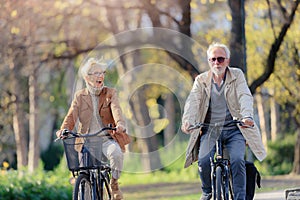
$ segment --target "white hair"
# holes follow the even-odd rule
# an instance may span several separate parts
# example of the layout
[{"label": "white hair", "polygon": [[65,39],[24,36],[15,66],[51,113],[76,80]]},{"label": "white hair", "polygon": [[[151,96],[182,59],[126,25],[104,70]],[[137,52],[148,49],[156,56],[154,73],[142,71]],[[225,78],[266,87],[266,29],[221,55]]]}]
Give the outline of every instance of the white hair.
[{"label": "white hair", "polygon": [[102,63],[100,58],[100,60],[98,60],[94,58],[89,58],[87,62],[83,65],[81,69],[81,73],[83,77],[87,76],[90,71],[95,67],[101,68],[104,72],[106,70],[107,66],[107,64],[103,62]]},{"label": "white hair", "polygon": [[220,48],[224,49],[224,50],[226,54],[227,58],[230,58],[230,51],[228,47],[224,44],[219,43],[215,42],[210,45],[209,46],[207,52],[207,57],[209,57],[209,55],[212,50],[212,49],[216,48]]}]

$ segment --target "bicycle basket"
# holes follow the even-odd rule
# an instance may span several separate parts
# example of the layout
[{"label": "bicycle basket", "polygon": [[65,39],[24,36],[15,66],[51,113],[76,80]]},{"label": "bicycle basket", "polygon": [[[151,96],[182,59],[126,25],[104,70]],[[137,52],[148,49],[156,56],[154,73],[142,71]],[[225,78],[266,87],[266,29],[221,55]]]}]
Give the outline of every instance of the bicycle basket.
[{"label": "bicycle basket", "polygon": [[72,171],[77,171],[81,169],[94,168],[100,167],[101,165],[102,151],[102,138],[100,137],[95,136],[93,137],[81,137],[73,138],[75,137],[65,139],[63,140],[66,157],[69,170]]}]

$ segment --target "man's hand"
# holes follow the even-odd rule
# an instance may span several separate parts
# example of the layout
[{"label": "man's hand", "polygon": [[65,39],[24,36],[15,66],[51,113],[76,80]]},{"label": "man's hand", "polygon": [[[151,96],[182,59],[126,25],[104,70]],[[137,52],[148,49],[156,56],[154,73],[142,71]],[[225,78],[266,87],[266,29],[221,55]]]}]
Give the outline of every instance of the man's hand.
[{"label": "man's hand", "polygon": [[254,126],[254,122],[252,118],[248,117],[247,118],[243,118],[241,121],[243,122],[243,125],[240,127],[245,128],[249,128]]},{"label": "man's hand", "polygon": [[186,121],[182,124],[181,129],[184,133],[188,134],[192,131],[188,130],[191,125],[190,124],[188,121]]}]

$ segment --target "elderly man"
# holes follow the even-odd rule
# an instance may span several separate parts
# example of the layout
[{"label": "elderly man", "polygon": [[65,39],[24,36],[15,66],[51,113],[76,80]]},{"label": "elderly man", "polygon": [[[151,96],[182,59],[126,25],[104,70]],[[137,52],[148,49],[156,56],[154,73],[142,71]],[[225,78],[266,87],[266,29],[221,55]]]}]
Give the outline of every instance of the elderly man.
[{"label": "elderly man", "polygon": [[262,143],[259,130],[253,120],[253,98],[248,87],[243,73],[240,69],[229,67],[230,57],[230,52],[226,45],[218,43],[214,43],[209,46],[207,52],[208,62],[210,70],[198,75],[195,80],[189,96],[186,102],[182,119],[182,131],[191,135],[187,151],[185,167],[190,166],[194,161],[198,160],[199,171],[203,192],[201,200],[209,200],[212,196],[211,179],[210,175],[211,169],[210,162],[210,158],[215,152],[215,142],[209,139],[208,135],[209,129],[189,131],[189,127],[196,122],[207,123],[221,123],[225,124],[235,118],[241,119],[247,126],[255,126],[252,128],[245,128],[235,125],[229,128],[223,128],[220,136],[229,154],[233,183],[234,200],[245,200],[246,194],[246,173],[244,157],[245,155],[246,142],[259,160],[263,160],[266,156],[266,152]]}]

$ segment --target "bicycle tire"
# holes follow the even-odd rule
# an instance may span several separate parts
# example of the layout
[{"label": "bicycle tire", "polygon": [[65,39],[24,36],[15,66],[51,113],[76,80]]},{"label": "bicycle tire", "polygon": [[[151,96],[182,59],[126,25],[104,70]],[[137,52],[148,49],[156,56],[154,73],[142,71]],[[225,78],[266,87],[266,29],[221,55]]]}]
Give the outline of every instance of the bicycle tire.
[{"label": "bicycle tire", "polygon": [[109,174],[108,176],[107,172],[101,172],[100,189],[100,200],[108,200],[112,199],[111,194],[110,181]]},{"label": "bicycle tire", "polygon": [[219,200],[223,200],[222,195],[222,185],[223,183],[222,178],[223,180],[222,175],[222,168],[219,166],[217,166],[216,169],[216,199]]},{"label": "bicycle tire", "polygon": [[80,174],[77,179],[75,183],[75,185],[73,191],[73,200],[92,200],[92,187],[91,183],[87,174]]},{"label": "bicycle tire", "polygon": [[224,173],[222,177],[223,183],[222,187],[223,197],[224,200],[229,200],[230,186],[230,180],[229,182],[230,176],[229,177],[228,167],[226,171],[226,166],[224,169]]}]

